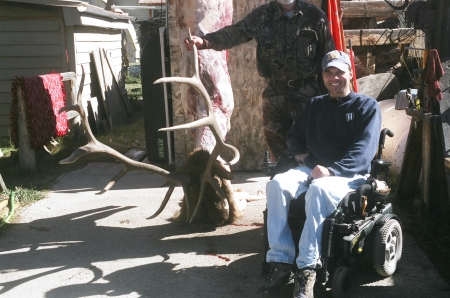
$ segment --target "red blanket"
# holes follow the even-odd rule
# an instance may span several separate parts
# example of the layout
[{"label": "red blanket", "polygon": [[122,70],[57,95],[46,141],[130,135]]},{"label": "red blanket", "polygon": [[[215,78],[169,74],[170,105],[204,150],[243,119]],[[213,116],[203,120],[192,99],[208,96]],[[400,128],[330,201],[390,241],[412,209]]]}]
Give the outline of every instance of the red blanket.
[{"label": "red blanket", "polygon": [[422,76],[423,80],[427,83],[428,87],[427,88],[427,94],[430,100],[436,99],[435,100],[439,101],[443,99],[443,95],[441,91],[441,88],[439,80],[445,73],[440,60],[438,51],[434,49],[429,51],[427,64]]},{"label": "red blanket", "polygon": [[65,105],[66,98],[64,85],[62,82],[62,76],[58,73],[51,73],[51,74],[25,78],[21,77],[17,77],[13,80],[11,89],[13,100],[11,106],[10,116],[11,124],[11,135],[12,141],[16,147],[18,147],[17,126],[17,110],[18,106],[17,87],[20,86],[22,90],[22,96],[24,100],[27,122],[26,124],[29,132],[31,148],[39,148],[49,141],[53,137],[63,136],[67,134],[68,128],[67,116],[65,112],[58,115],[58,110]]}]

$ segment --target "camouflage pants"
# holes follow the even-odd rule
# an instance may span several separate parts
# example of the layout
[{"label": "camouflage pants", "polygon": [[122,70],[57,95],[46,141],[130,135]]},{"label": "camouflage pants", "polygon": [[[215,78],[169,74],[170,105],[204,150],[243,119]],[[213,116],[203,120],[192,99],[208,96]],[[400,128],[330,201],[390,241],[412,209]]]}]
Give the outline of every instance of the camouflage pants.
[{"label": "camouflage pants", "polygon": [[262,95],[263,123],[265,137],[271,161],[277,161],[279,157],[285,155],[287,147],[286,136],[297,116],[303,109],[305,105],[311,98],[320,94],[317,81],[300,87],[293,88],[289,87],[268,86],[264,91]]}]

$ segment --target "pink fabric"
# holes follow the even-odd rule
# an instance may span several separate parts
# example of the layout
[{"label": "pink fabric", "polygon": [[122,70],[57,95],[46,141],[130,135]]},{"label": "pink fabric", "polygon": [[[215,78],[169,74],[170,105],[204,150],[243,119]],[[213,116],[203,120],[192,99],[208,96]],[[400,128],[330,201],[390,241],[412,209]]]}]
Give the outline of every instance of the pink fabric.
[{"label": "pink fabric", "polygon": [[427,90],[427,94],[430,100],[434,99],[438,101],[442,100],[443,96],[439,80],[445,73],[440,60],[438,51],[434,49],[429,51],[427,63],[426,68],[423,75],[423,80],[428,84]]},{"label": "pink fabric", "polygon": [[31,148],[39,148],[49,141],[53,137],[60,137],[68,133],[68,123],[67,116],[65,112],[58,114],[58,110],[65,105],[66,97],[61,75],[58,73],[50,73],[52,74],[31,77],[27,78],[17,77],[13,80],[11,92],[12,92],[13,101],[11,107],[11,124],[12,130],[11,134],[14,145],[18,148],[17,125],[17,109],[18,105],[17,88],[19,85],[22,90],[22,96],[24,101],[28,132],[29,132]]}]

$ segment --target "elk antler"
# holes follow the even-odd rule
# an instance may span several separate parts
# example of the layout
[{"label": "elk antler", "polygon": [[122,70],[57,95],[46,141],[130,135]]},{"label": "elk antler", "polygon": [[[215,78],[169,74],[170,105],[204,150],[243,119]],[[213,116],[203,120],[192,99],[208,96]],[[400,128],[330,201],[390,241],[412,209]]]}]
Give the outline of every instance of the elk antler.
[{"label": "elk antler", "polygon": [[[194,74],[191,78],[181,77],[174,77],[162,78],[155,81],[154,84],[166,82],[175,83],[185,83],[190,85],[196,89],[199,92],[207,110],[207,116],[205,117],[189,123],[172,127],[159,129],[159,131],[170,131],[190,129],[202,126],[208,126],[212,132],[216,140],[216,144],[211,153],[205,170],[201,176],[201,185],[199,199],[189,222],[192,222],[202,201],[206,183],[209,182],[225,201],[227,199],[225,194],[215,179],[213,178],[212,171],[213,164],[222,151],[228,149],[232,151],[234,156],[232,160],[226,163],[228,165],[232,165],[239,161],[240,155],[238,150],[234,146],[224,143],[223,136],[215,117],[209,95],[206,90],[200,79],[199,73],[198,56],[198,51],[195,45],[193,46],[194,60]],[[230,173],[230,181],[232,178],[232,174]],[[189,36],[191,39],[190,30],[189,32]]]},{"label": "elk antler", "polygon": [[123,165],[124,169],[113,177],[109,183],[97,194],[102,194],[109,190],[119,179],[129,172],[135,170],[141,170],[156,174],[168,180],[169,188],[160,207],[150,218],[153,218],[160,214],[166,205],[173,191],[176,186],[182,186],[184,193],[187,194],[187,190],[190,184],[190,180],[187,175],[175,173],[171,173],[159,167],[149,164],[135,161],[123,155],[111,148],[98,141],[94,136],[89,126],[87,116],[82,106],[82,93],[85,76],[85,71],[82,64],[82,76],[79,90],[77,96],[77,104],[65,106],[58,111],[60,112],[72,110],[78,112],[80,116],[82,124],[88,139],[88,143],[85,145],[77,149],[67,158],[60,161],[60,164],[69,164],[88,154],[99,153],[110,155],[120,161]]},{"label": "elk antler", "polygon": [[[189,205],[190,197],[189,187],[191,183],[189,176],[185,174],[173,172],[169,172],[159,167],[149,164],[135,161],[121,154],[115,150],[100,142],[95,138],[89,126],[87,116],[82,106],[82,92],[86,73],[82,64],[82,76],[76,104],[66,106],[60,109],[58,113],[71,110],[78,112],[88,140],[87,144],[77,149],[67,158],[61,161],[60,164],[69,164],[88,154],[99,153],[109,155],[120,161],[123,165],[124,169],[115,175],[99,194],[102,194],[112,188],[115,183],[127,173],[134,170],[141,170],[156,174],[168,180],[169,188],[159,208],[149,219],[154,218],[162,212],[167,204],[176,186],[182,186],[187,205],[187,217],[186,221],[192,222],[202,199],[205,185],[207,181],[216,189],[223,199],[226,199],[225,194],[214,179],[212,179],[211,171],[214,163],[218,163],[217,158],[222,151],[226,148],[234,151],[234,159],[227,163],[231,165],[239,161],[239,152],[235,147],[225,144],[220,130],[212,112],[212,107],[207,93],[198,76],[198,57],[196,49],[194,50],[195,60],[195,74],[193,78],[166,78],[158,80],[155,83],[166,81],[170,81],[190,84],[199,91],[205,101],[205,104],[208,108],[208,117],[196,121],[191,123],[170,128],[159,129],[165,131],[191,128],[195,128],[207,125],[213,133],[216,139],[216,145],[213,150],[209,159],[206,169],[201,178],[202,182],[199,200],[193,214],[190,215]],[[230,173],[228,179],[232,179],[232,174]]]}]

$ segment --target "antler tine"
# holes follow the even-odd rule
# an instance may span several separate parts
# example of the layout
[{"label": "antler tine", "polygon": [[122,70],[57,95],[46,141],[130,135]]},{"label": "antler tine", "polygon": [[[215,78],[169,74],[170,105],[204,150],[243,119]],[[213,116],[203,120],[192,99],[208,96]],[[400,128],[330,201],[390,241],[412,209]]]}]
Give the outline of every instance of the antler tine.
[{"label": "antler tine", "polygon": [[169,189],[168,190],[162,203],[159,208],[154,214],[147,218],[148,219],[152,219],[156,217],[163,211],[167,204],[175,187],[174,185],[170,185]]},{"label": "antler tine", "polygon": [[88,140],[87,144],[77,149],[67,158],[60,161],[60,164],[67,164],[75,162],[80,158],[86,155],[96,153],[101,153],[109,155],[120,161],[124,167],[124,168],[112,178],[99,194],[102,194],[109,190],[117,181],[130,171],[137,170],[141,170],[156,174],[168,180],[169,182],[169,189],[160,207],[154,215],[155,216],[159,215],[165,207],[175,187],[179,185],[183,185],[183,189],[187,189],[188,179],[187,175],[172,173],[154,165],[138,162],[123,155],[106,145],[98,141],[94,136],[88,122],[87,116],[82,106],[82,94],[85,78],[85,70],[82,64],[82,75],[80,85],[77,96],[77,104],[66,106],[60,109],[58,113],[71,110],[78,112]]}]

